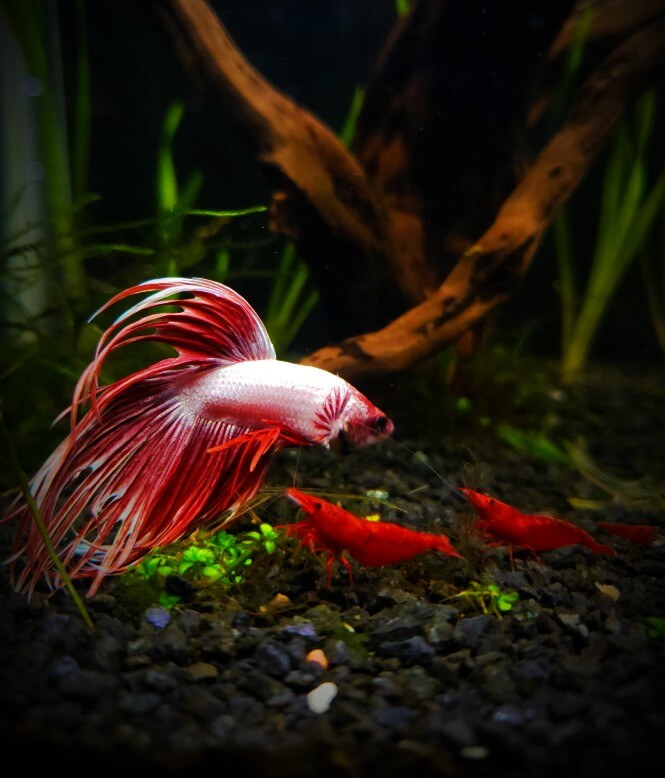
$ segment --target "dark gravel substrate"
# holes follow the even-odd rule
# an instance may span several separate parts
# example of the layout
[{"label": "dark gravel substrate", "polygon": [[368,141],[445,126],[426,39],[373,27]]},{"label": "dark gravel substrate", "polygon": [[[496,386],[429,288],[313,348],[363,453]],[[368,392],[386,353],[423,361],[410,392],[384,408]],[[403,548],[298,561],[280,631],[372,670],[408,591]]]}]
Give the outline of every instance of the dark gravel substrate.
[{"label": "dark gravel substrate", "polygon": [[[512,571],[505,550],[484,548],[460,536],[470,514],[431,470],[461,484],[463,462],[473,462],[469,483],[527,511],[553,511],[608,541],[593,523],[600,519],[665,526],[663,510],[640,511],[609,503],[597,512],[571,510],[567,497],[601,497],[594,486],[566,466],[542,463],[516,453],[481,426],[442,432],[438,441],[419,430],[400,395],[396,437],[417,454],[390,442],[339,458],[324,452],[282,452],[270,473],[272,485],[290,486],[297,468],[299,483],[308,488],[362,493],[369,489],[386,489],[397,509],[384,510],[384,516],[415,528],[447,532],[466,554],[464,562],[432,555],[384,569],[357,569],[352,589],[340,568],[327,590],[322,566],[304,551],[256,565],[241,591],[219,596],[211,590],[198,592],[170,612],[168,625],[155,626],[155,614],[129,608],[122,585],[110,579],[90,605],[97,631],[89,635],[66,596],[26,602],[9,591],[4,575],[0,624],[3,763],[18,755],[21,771],[59,765],[94,775],[130,769],[149,774],[214,770],[214,775],[271,776],[360,775],[516,776],[645,774],[647,764],[665,759],[665,639],[649,635],[648,617],[665,617],[665,547],[662,537],[647,549],[617,541],[617,557],[600,557],[579,546],[543,554],[541,562],[517,557]],[[546,411],[552,435],[582,436],[599,465],[620,477],[665,479],[665,400],[663,375],[603,370],[573,390],[515,401],[510,421],[523,428],[540,427]],[[448,599],[451,583],[460,588],[486,576],[520,595],[519,602],[503,617],[464,610],[459,600]],[[334,682],[338,691],[327,712],[314,713],[308,705],[308,693],[323,682]],[[266,515],[282,521],[295,515],[285,500],[275,500]],[[327,670],[304,659],[312,648],[322,648],[331,663]],[[616,587],[617,600],[600,591],[598,584]],[[289,598],[281,606],[268,604],[278,592]]]}]

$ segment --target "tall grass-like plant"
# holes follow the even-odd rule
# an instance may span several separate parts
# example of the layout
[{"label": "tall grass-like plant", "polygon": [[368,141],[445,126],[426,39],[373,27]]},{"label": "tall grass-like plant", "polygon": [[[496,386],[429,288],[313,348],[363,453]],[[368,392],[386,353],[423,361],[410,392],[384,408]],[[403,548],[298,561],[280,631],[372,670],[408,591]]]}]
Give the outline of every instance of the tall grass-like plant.
[{"label": "tall grass-like plant", "polygon": [[[4,9],[21,48],[30,74],[34,80],[40,152],[49,232],[49,259],[54,265],[56,279],[66,296],[71,299],[79,297],[85,286],[85,275],[80,255],[76,250],[73,196],[69,144],[62,92],[61,65],[56,8],[39,0],[5,0]],[[84,185],[87,160],[89,93],[87,50],[83,20],[84,4],[79,0],[77,7],[79,22],[79,42],[78,58],[79,80],[74,108],[77,148],[75,154],[76,186]]]},{"label": "tall grass-like plant", "polygon": [[308,288],[309,270],[306,264],[297,258],[293,243],[288,242],[283,250],[280,262],[276,270],[267,307],[264,316],[264,323],[278,355],[283,355],[315,306],[319,298],[318,291]]},{"label": "tall grass-like plant", "polygon": [[560,290],[563,314],[562,380],[568,383],[575,380],[585,364],[599,327],[626,271],[643,248],[658,214],[662,214],[665,201],[665,170],[651,183],[649,173],[650,145],[652,140],[657,97],[653,89],[643,95],[636,104],[632,115],[625,119],[612,146],[602,186],[602,199],[593,258],[588,280],[582,299],[578,302],[574,268],[574,255],[569,224],[559,231],[556,242],[561,278]]},{"label": "tall grass-like plant", "polygon": [[[165,275],[177,275],[185,257],[178,257],[178,249],[182,236],[185,213],[190,209],[199,194],[203,179],[201,171],[195,171],[188,177],[182,189],[179,185],[173,153],[174,138],[184,116],[184,107],[182,103],[176,102],[169,105],[163,122],[156,169],[156,184],[157,240],[160,256],[160,271]],[[193,263],[202,257],[201,246],[189,245],[186,258]]]},{"label": "tall grass-like plant", "polygon": [[[655,90],[650,90],[638,100],[631,115],[623,121],[610,152],[601,191],[601,205],[591,266],[585,289],[581,289],[576,267],[579,258],[574,249],[577,236],[573,228],[570,205],[562,208],[552,227],[554,244],[558,267],[558,290],[561,304],[562,338],[561,377],[564,382],[571,383],[578,377],[588,358],[597,332],[626,271],[638,255],[644,255],[653,223],[663,210],[665,181],[663,172],[654,182],[649,177],[649,163],[658,97]],[[560,120],[568,104],[584,59],[589,29],[596,9],[590,3],[578,25],[564,61],[557,89],[552,102],[551,116],[554,121]],[[647,286],[656,328],[658,324],[658,292],[651,289],[651,282],[659,276],[657,261],[650,258],[644,264]],[[662,319],[662,337],[665,344],[665,312]]]}]

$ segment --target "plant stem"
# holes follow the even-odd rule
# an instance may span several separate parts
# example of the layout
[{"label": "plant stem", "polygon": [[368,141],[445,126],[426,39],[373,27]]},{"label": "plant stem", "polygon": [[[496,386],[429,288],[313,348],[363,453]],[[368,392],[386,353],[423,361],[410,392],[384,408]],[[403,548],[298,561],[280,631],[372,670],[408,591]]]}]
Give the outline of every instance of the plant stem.
[{"label": "plant stem", "polygon": [[21,466],[20,461],[4,418],[0,403],[0,433],[4,441],[11,465],[26,502],[45,545],[47,552],[80,613],[83,620],[90,632],[95,632],[94,624],[88,611],[75,588],[71,579],[55,550],[38,506],[31,492],[29,482]]}]

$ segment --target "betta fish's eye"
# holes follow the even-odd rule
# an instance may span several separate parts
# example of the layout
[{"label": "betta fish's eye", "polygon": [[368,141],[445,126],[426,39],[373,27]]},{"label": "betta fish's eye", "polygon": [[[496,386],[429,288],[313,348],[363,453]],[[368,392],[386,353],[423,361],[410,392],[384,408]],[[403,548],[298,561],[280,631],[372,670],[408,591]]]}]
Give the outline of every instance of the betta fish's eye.
[{"label": "betta fish's eye", "polygon": [[371,420],[370,425],[373,431],[379,433],[384,432],[388,424],[388,418],[384,415],[380,415]]},{"label": "betta fish's eye", "polygon": [[317,510],[318,511],[322,509],[322,503],[320,502],[315,502],[314,505],[315,510]]}]

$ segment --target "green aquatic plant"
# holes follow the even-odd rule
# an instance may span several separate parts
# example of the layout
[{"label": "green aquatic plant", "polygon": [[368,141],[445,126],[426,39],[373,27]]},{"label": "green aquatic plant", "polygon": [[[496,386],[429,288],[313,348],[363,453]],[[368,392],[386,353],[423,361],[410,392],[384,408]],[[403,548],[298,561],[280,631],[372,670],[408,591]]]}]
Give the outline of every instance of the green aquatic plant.
[{"label": "green aquatic plant", "polygon": [[665,618],[652,616],[647,618],[648,630],[648,636],[652,638],[661,640],[665,639]]},{"label": "green aquatic plant", "polygon": [[200,241],[195,240],[188,243],[184,250],[180,252],[185,214],[191,207],[199,194],[203,179],[200,171],[192,172],[183,186],[179,184],[173,153],[173,147],[175,136],[184,116],[184,105],[180,102],[174,102],[168,107],[163,122],[157,158],[155,187],[156,201],[156,233],[160,256],[160,275],[177,275],[181,273],[184,261],[194,264],[203,257],[203,247]]},{"label": "green aquatic plant", "polygon": [[452,596],[452,599],[457,599],[462,601],[466,607],[479,611],[486,615],[493,614],[500,617],[505,613],[510,611],[519,598],[519,593],[512,591],[504,591],[496,584],[490,581],[472,581],[466,589]]},{"label": "green aquatic plant", "polygon": [[187,542],[175,544],[169,548],[156,550],[142,559],[127,575],[136,576],[152,586],[162,605],[169,606],[180,601],[180,597],[166,592],[167,579],[171,576],[179,576],[196,588],[204,588],[214,584],[226,589],[243,582],[244,569],[252,565],[253,557],[262,551],[273,555],[281,535],[268,524],[261,523],[258,529],[234,535],[223,530],[210,534],[197,532]]},{"label": "green aquatic plant", "polygon": [[[557,285],[561,306],[562,334],[561,378],[566,383],[574,382],[586,363],[597,333],[625,274],[636,257],[653,251],[662,256],[656,243],[649,245],[652,228],[665,204],[665,169],[653,178],[650,174],[658,96],[656,88],[645,92],[622,122],[610,150],[601,188],[601,207],[596,229],[596,237],[590,269],[585,290],[581,289],[575,268],[581,263],[573,246],[582,236],[573,225],[570,206],[563,207],[551,226],[558,269]],[[597,10],[590,2],[582,14],[564,58],[550,112],[551,122],[559,122],[565,113],[583,64],[592,20]],[[654,319],[657,335],[665,348],[665,314],[659,319],[657,312]],[[658,299],[652,292],[652,286],[647,280],[647,294],[653,311],[658,308]],[[646,259],[646,278],[653,279],[657,265]]]},{"label": "green aquatic plant", "polygon": [[549,462],[566,465],[571,465],[570,458],[566,451],[558,445],[542,431],[534,430],[522,430],[505,423],[497,425],[496,432],[498,437],[509,445],[516,451],[527,456]]},{"label": "green aquatic plant", "polygon": [[[50,282],[57,281],[66,297],[75,298],[80,296],[85,288],[85,273],[81,256],[76,250],[75,223],[76,206],[72,184],[72,156],[74,185],[77,198],[83,197],[78,188],[85,186],[89,140],[89,71],[84,19],[84,4],[80,0],[75,5],[78,21],[78,58],[77,87],[73,98],[74,138],[75,145],[73,151],[67,133],[67,123],[62,95],[60,48],[57,29],[47,4],[38,0],[6,0],[4,6],[11,28],[22,51],[29,74],[34,80],[36,119],[39,143],[39,157],[44,173],[41,180],[47,215],[47,227],[45,241],[51,273]],[[25,187],[25,181],[12,182],[10,178],[9,185],[18,190]],[[5,118],[7,123],[15,120],[13,115]],[[5,150],[7,159],[12,150]],[[25,115],[23,120],[32,121]]]},{"label": "green aquatic plant", "polygon": [[411,0],[395,0],[396,11],[399,18],[406,16],[409,12],[411,7]]},{"label": "green aquatic plant", "polygon": [[575,264],[570,223],[564,218],[557,229],[555,243],[560,271],[559,291],[562,303],[563,321],[561,377],[564,382],[574,382],[585,364],[597,332],[622,279],[633,261],[645,247],[653,225],[665,205],[665,169],[653,181],[650,175],[650,158],[657,98],[653,88],[644,94],[636,104],[633,114],[625,119],[612,146],[602,186],[602,201],[591,268],[583,296],[578,302],[577,285],[573,269]]},{"label": "green aquatic plant", "polygon": [[2,411],[2,405],[0,402],[0,436],[3,442],[3,446],[8,453],[11,466],[29,510],[41,536],[48,554],[87,627],[91,632],[95,631],[94,623],[63,564],[59,558],[56,552],[38,506],[32,494],[27,476],[23,470],[14,446],[13,440],[6,425]]},{"label": "green aquatic plant", "polygon": [[290,242],[284,247],[280,261],[274,273],[267,307],[262,318],[278,356],[282,356],[293,340],[318,302],[319,293],[309,285],[309,270],[306,264],[297,257],[294,244]]},{"label": "green aquatic plant", "polygon": [[347,148],[351,147],[355,138],[358,117],[362,108],[364,103],[365,93],[363,88],[356,86],[352,98],[346,117],[339,134],[340,139]]}]

